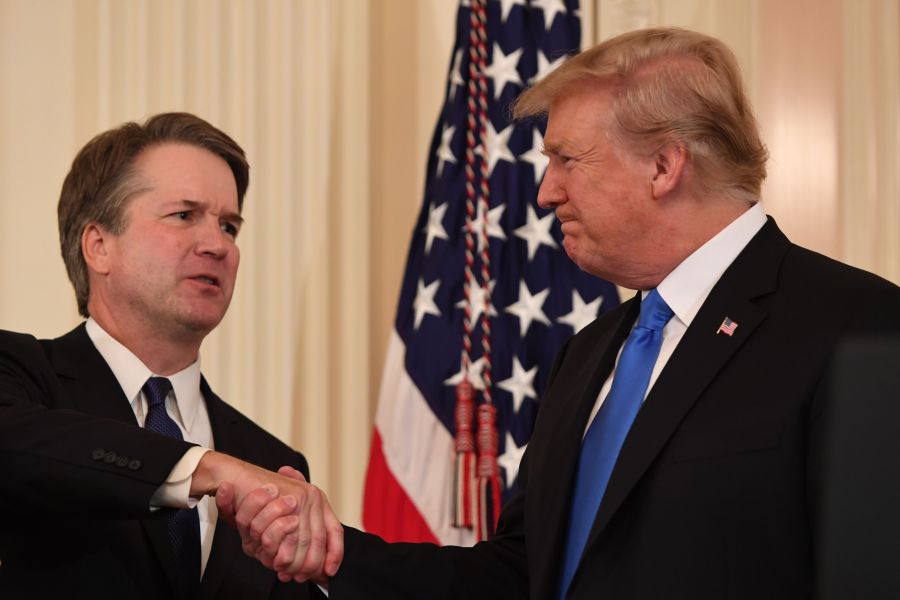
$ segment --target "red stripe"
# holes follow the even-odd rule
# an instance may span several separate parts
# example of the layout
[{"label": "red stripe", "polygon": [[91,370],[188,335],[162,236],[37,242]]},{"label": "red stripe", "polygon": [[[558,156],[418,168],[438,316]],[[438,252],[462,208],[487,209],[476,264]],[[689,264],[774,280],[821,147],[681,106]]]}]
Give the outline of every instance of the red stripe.
[{"label": "red stripe", "polygon": [[383,454],[381,439],[377,427],[373,432],[364,496],[363,515],[363,525],[365,530],[378,535],[389,542],[430,542],[438,545],[438,540],[404,490],[391,472]]}]

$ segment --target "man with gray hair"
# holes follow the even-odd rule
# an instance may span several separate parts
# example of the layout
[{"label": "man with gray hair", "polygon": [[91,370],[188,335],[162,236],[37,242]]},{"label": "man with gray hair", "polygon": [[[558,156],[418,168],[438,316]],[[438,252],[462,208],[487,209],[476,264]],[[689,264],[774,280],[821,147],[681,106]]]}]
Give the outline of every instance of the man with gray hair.
[{"label": "man with gray hair", "polygon": [[[517,119],[548,115],[544,146],[549,162],[537,203],[557,213],[567,254],[583,270],[640,292],[573,336],[558,355],[519,474],[519,491],[503,508],[496,536],[469,549],[393,544],[348,528],[345,560],[329,587],[332,599],[358,598],[705,599],[800,599],[813,595],[825,380],[831,352],[842,338],[857,332],[900,329],[900,287],[790,243],[759,202],[767,157],[732,52],[716,38],[681,29],[657,28],[623,34],[574,57],[521,96],[514,109]],[[253,492],[236,510],[245,519],[278,502]],[[260,543],[264,555],[276,551],[276,536]],[[264,513],[275,526],[274,508]]]}]

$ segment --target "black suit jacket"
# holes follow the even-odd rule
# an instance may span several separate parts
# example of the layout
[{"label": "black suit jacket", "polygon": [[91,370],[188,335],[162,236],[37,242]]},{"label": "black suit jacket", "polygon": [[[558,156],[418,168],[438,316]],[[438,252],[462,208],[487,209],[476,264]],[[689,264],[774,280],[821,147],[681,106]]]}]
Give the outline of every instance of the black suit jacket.
[{"label": "black suit jacket", "polygon": [[[166,511],[149,512],[149,498],[190,445],[140,429],[119,384],[81,325],[60,339],[39,341],[28,335],[0,332],[0,463],[3,472],[0,499],[0,598],[173,598],[174,559],[168,543]],[[280,584],[272,572],[243,554],[238,534],[222,521],[216,527],[210,556],[200,587],[200,598],[306,598],[309,593],[308,585]],[[289,463],[308,475],[306,459],[269,434],[221,400],[202,379],[201,386],[206,403],[216,449],[272,470]]]},{"label": "black suit jacket", "polygon": [[[770,219],[718,281],[652,388],[625,441],[568,594],[569,599],[802,599],[813,595],[814,522],[817,514],[824,378],[835,342],[853,331],[900,329],[900,287],[791,244]],[[346,560],[330,586],[332,600],[352,598],[528,598],[544,600],[556,599],[562,549],[578,456],[591,408],[638,313],[639,302],[635,298],[595,321],[570,340],[558,356],[519,475],[520,490],[503,509],[496,538],[470,549],[408,544],[385,545],[379,538],[347,528]],[[726,316],[739,324],[732,336],[715,333]]]}]

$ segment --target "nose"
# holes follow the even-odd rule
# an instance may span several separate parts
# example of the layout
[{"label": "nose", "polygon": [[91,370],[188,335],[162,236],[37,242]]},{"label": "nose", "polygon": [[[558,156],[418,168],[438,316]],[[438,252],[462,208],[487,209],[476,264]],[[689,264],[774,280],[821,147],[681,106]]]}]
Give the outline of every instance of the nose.
[{"label": "nose", "polygon": [[234,246],[234,242],[222,229],[218,218],[213,215],[207,215],[202,226],[198,228],[197,242],[195,248],[197,254],[209,256],[220,259],[225,257]]},{"label": "nose", "polygon": [[560,166],[555,164],[554,158],[551,158],[544,175],[538,194],[537,202],[540,207],[546,209],[554,209],[558,206],[566,201],[566,196],[563,178],[563,174]]}]

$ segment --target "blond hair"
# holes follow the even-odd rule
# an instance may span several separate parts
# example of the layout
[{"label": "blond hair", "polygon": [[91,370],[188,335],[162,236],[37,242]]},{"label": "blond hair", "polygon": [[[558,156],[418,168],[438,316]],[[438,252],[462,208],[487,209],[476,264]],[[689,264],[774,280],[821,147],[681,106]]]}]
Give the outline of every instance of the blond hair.
[{"label": "blond hair", "polygon": [[611,131],[635,153],[650,154],[666,143],[677,143],[688,151],[699,181],[704,190],[729,196],[738,200],[754,202],[759,199],[761,184],[765,178],[768,152],[759,135],[757,123],[746,96],[735,56],[722,41],[709,36],[680,28],[654,28],[630,32],[608,40],[572,58],[519,97],[514,107],[514,116],[518,119],[547,114],[552,104],[577,82],[590,81],[611,85],[613,92],[612,120],[618,131]]}]

